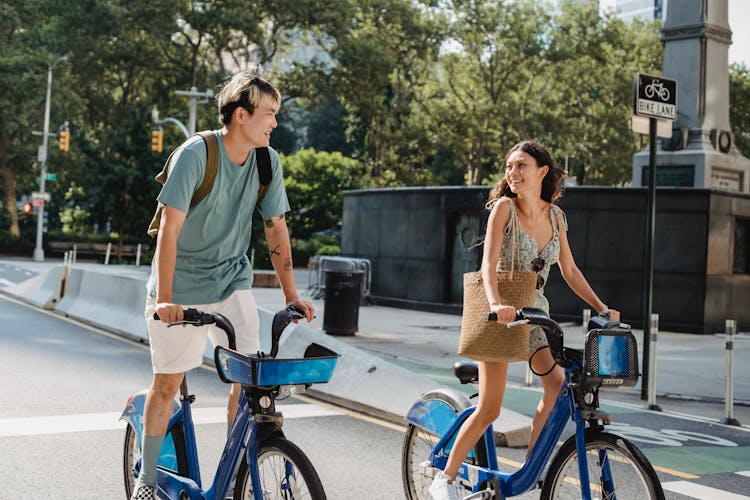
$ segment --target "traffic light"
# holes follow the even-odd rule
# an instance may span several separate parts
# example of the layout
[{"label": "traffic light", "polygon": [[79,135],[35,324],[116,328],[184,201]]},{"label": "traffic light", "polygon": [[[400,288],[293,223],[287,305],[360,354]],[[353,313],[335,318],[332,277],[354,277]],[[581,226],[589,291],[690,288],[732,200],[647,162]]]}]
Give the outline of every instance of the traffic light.
[{"label": "traffic light", "polygon": [[69,130],[61,130],[58,135],[59,149],[64,152],[68,152],[70,147],[70,134]]},{"label": "traffic light", "polygon": [[152,131],[151,136],[151,150],[154,152],[161,153],[163,150],[163,129],[157,129]]},{"label": "traffic light", "polygon": [[33,210],[33,208],[32,203],[27,201],[27,202],[24,203],[23,207],[23,211],[28,214],[32,212]]}]

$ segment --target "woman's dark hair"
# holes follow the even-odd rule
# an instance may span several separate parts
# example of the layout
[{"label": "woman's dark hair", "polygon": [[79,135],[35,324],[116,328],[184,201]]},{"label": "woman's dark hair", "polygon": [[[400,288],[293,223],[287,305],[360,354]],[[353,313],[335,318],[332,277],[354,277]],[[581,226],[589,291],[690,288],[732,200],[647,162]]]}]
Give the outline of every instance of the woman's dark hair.
[{"label": "woman's dark hair", "polygon": [[[535,141],[526,140],[518,143],[511,148],[506,154],[503,161],[503,166],[507,165],[507,161],[511,154],[519,150],[533,157],[540,168],[546,165],[550,168],[542,181],[541,198],[550,203],[552,203],[562,196],[563,189],[560,182],[565,175],[565,172],[558,164],[544,146]],[[496,186],[491,190],[488,202],[489,207],[497,200],[504,196],[509,197],[516,197],[516,194],[512,192],[504,175]]]}]

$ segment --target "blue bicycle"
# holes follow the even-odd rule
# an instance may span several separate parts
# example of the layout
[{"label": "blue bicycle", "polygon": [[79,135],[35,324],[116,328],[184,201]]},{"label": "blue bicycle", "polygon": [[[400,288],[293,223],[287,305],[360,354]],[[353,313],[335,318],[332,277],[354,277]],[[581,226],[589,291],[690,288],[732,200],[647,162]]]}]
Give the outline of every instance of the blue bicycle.
[{"label": "blue bicycle", "polygon": [[[270,355],[259,353],[254,356],[247,356],[235,351],[235,333],[230,321],[220,314],[207,314],[191,309],[184,310],[185,320],[178,323],[196,326],[214,324],[227,334],[230,348],[215,347],[214,358],[219,377],[224,383],[242,383],[239,408],[218,465],[212,485],[206,490],[202,489],[191,406],[196,398],[188,392],[185,377],[181,385],[179,402],[175,401],[157,471],[157,498],[178,500],[233,498],[237,500],[302,499],[325,500],[326,496],[321,482],[310,460],[297,446],[285,438],[282,431],[283,415],[275,409],[275,399],[303,392],[310,384],[327,382],[332,375],[338,355],[323,346],[311,344],[301,359],[276,359],[279,338],[290,321],[305,317],[301,312],[290,306],[276,314],[272,323],[272,346]],[[143,432],[143,414],[146,394],[146,389],[130,397],[121,418],[128,421],[124,445],[124,466],[125,492],[129,499],[140,471],[141,439]],[[230,492],[232,480],[236,478],[234,490]]]},{"label": "blue bicycle", "polygon": [[[656,473],[647,459],[637,447],[624,438],[604,431],[604,425],[611,423],[611,417],[599,408],[598,390],[602,387],[634,386],[639,378],[636,342],[628,326],[599,315],[590,320],[584,350],[563,347],[563,329],[541,309],[525,308],[517,312],[517,321],[508,325],[527,323],[540,326],[545,330],[553,358],[565,370],[565,380],[553,409],[539,437],[522,467],[514,473],[499,472],[493,429],[491,424],[461,466],[455,481],[465,489],[465,499],[500,499],[519,495],[541,484],[541,499],[604,499],[663,500],[664,494]],[[436,471],[443,470],[460,425],[476,410],[467,396],[457,390],[442,389],[423,394],[407,414],[408,427],[402,451],[402,477],[406,498],[412,500],[430,499],[428,490]],[[478,382],[478,365],[472,362],[458,362],[453,370],[462,383]],[[541,476],[567,424],[572,419],[576,432],[561,445],[551,462],[545,478]]]}]

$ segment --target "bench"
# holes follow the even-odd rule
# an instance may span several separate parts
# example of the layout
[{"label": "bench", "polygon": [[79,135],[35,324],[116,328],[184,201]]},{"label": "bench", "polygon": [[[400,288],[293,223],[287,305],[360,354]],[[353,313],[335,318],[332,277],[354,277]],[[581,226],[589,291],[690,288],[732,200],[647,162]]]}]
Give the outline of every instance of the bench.
[{"label": "bench", "polygon": [[[63,254],[66,252],[71,252],[75,249],[76,255],[97,255],[106,256],[108,243],[75,242],[63,241],[49,241],[47,245],[51,253]],[[138,245],[134,244],[123,244],[119,256],[124,257],[136,257],[138,253]],[[109,255],[114,256],[118,256],[118,244],[112,243]],[[145,244],[141,244],[141,257],[149,249],[149,245]]]}]

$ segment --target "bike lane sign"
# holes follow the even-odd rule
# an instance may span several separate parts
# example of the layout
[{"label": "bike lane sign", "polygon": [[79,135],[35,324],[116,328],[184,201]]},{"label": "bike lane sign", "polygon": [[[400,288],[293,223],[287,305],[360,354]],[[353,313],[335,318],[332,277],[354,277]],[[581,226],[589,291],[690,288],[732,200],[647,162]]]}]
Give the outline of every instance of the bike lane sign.
[{"label": "bike lane sign", "polygon": [[676,120],[676,109],[677,81],[661,77],[644,74],[639,74],[635,77],[634,108],[634,112],[636,115],[659,119]]}]

